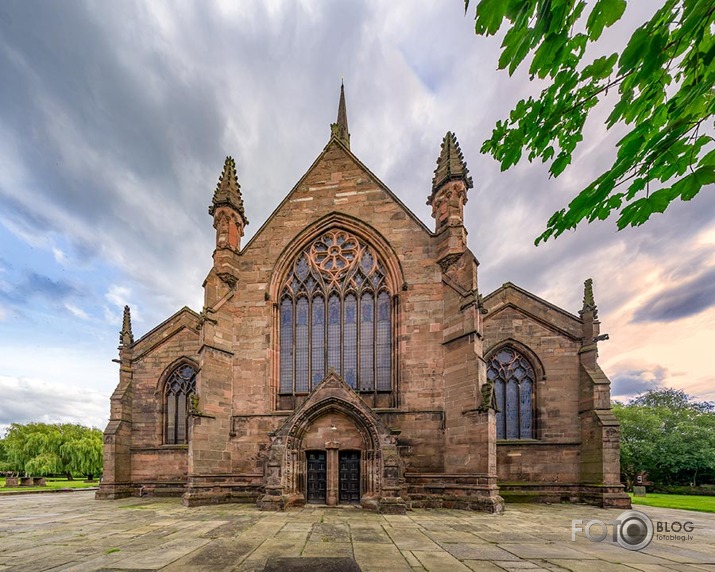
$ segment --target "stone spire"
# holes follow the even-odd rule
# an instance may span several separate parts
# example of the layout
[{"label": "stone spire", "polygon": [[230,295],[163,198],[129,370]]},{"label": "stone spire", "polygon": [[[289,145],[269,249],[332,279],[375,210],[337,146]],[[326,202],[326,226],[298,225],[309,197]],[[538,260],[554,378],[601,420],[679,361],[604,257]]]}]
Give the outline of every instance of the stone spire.
[{"label": "stone spire", "polygon": [[218,181],[213,197],[212,204],[209,208],[209,214],[214,216],[217,208],[224,205],[229,207],[238,213],[242,221],[244,226],[248,225],[248,220],[245,215],[241,191],[237,178],[235,163],[231,156],[227,156],[225,160],[223,171]]},{"label": "stone spire", "polygon": [[132,344],[134,341],[132,330],[130,308],[128,305],[124,305],[122,328],[120,332],[120,341],[121,347],[126,347]]},{"label": "stone spire", "polygon": [[593,291],[593,280],[590,278],[584,281],[584,287],[583,308],[579,312],[582,322],[582,346],[579,352],[583,364],[590,369],[595,369],[598,355],[597,342],[608,339],[608,334],[600,335],[600,323],[598,319],[598,313]]},{"label": "stone spire", "polygon": [[429,198],[427,204],[431,204],[431,201],[437,191],[447,182],[454,180],[459,180],[463,181],[467,189],[473,188],[473,182],[471,178],[461,150],[458,142],[454,133],[448,131],[445,136],[442,143],[440,155],[437,161],[437,167],[434,172],[434,176],[432,186],[432,193]]},{"label": "stone spire", "polygon": [[597,319],[598,315],[597,307],[595,302],[593,290],[593,282],[591,278],[584,281],[584,288],[583,307],[581,311],[579,312],[582,316],[590,312],[593,314],[593,319]]},{"label": "stone spire", "polygon": [[438,261],[444,271],[465,252],[467,244],[466,240],[467,232],[464,223],[464,206],[467,201],[467,191],[474,186],[455,135],[450,130],[444,137],[433,178],[432,191],[426,203],[432,207],[432,215],[435,220],[435,232],[440,235],[438,250]]},{"label": "stone spire", "polygon": [[337,119],[336,123],[331,124],[331,136],[341,141],[349,150],[350,146],[350,136],[349,132],[344,89],[344,85],[341,81],[341,86],[339,103]]},{"label": "stone spire", "polygon": [[223,282],[232,287],[238,282],[238,263],[237,256],[240,251],[240,243],[244,233],[244,228],[248,223],[244,209],[240,186],[237,179],[235,163],[232,157],[228,156],[225,160],[223,171],[220,177],[214,193],[212,203],[208,211],[213,217],[213,225],[216,230],[216,247],[214,253],[214,269]]}]

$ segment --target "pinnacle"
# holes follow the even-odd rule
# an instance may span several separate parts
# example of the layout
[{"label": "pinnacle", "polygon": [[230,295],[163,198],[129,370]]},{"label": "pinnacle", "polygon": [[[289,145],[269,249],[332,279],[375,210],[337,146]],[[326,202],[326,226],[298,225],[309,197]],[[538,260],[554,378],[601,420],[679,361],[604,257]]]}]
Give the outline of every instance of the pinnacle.
[{"label": "pinnacle", "polygon": [[213,197],[212,204],[209,208],[209,214],[213,215],[215,208],[220,205],[228,205],[234,208],[241,216],[244,220],[244,224],[247,225],[248,221],[245,214],[240,185],[237,179],[235,161],[231,156],[227,156],[224,165],[222,173],[218,181]]},{"label": "pinnacle", "polygon": [[344,87],[344,83],[341,82],[341,86],[339,103],[337,119],[336,123],[331,124],[331,135],[340,141],[349,149],[350,147],[350,136],[348,127],[348,123]]},{"label": "pinnacle", "polygon": [[124,345],[126,336],[128,344],[132,344],[134,340],[132,332],[131,315],[129,306],[125,304],[123,312],[122,330],[120,332],[120,342]]},{"label": "pinnacle", "polygon": [[595,319],[597,316],[597,307],[595,301],[593,290],[593,281],[590,277],[584,283],[584,290],[583,307],[580,313],[582,314],[592,310]]},{"label": "pinnacle", "polygon": [[442,143],[440,155],[437,161],[437,168],[435,169],[432,187],[433,193],[447,181],[455,179],[462,179],[468,188],[473,188],[473,182],[471,178],[458,142],[454,133],[448,131],[445,136]]}]

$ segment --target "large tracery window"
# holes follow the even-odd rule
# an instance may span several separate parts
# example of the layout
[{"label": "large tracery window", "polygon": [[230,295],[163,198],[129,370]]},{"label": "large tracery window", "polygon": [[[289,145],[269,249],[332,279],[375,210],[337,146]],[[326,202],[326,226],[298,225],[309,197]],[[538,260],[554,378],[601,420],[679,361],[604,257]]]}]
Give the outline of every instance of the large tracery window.
[{"label": "large tracery window", "polygon": [[391,391],[391,363],[392,303],[384,264],[374,250],[349,232],[342,230],[332,230],[323,234],[300,253],[293,264],[282,289],[279,306],[280,320],[280,394],[298,394],[310,392],[325,376],[333,368],[350,386],[359,391]]},{"label": "large tracery window", "polygon": [[497,439],[531,439],[535,437],[534,416],[534,396],[535,378],[534,369],[525,357],[513,348],[507,347],[498,351],[488,360],[487,379],[494,384],[496,403],[498,411],[496,415],[497,433]]},{"label": "large tracery window", "polygon": [[188,425],[189,403],[191,397],[196,391],[196,370],[188,364],[182,364],[173,371],[166,381],[164,402],[165,408],[165,444],[188,444]]}]

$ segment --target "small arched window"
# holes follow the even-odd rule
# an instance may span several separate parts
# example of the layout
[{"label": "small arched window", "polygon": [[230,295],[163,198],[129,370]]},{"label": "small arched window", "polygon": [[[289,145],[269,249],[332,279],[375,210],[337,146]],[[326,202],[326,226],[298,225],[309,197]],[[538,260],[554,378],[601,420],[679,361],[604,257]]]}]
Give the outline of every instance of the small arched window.
[{"label": "small arched window", "polygon": [[534,400],[535,377],[534,369],[529,362],[521,353],[510,347],[506,347],[499,350],[488,360],[487,379],[494,384],[494,392],[498,411],[496,415],[497,433],[497,439],[531,439],[535,437],[534,414]]},{"label": "small arched window", "polygon": [[295,258],[281,291],[279,306],[280,373],[279,390],[280,394],[304,394],[310,392],[332,368],[353,388],[359,391],[390,391],[392,364],[392,297],[389,288],[385,266],[375,250],[347,231],[340,229],[333,229],[318,237]]},{"label": "small arched window", "polygon": [[165,385],[164,398],[165,437],[164,442],[171,445],[188,443],[188,422],[189,406],[191,397],[196,391],[196,370],[188,364],[181,364],[168,377]]}]

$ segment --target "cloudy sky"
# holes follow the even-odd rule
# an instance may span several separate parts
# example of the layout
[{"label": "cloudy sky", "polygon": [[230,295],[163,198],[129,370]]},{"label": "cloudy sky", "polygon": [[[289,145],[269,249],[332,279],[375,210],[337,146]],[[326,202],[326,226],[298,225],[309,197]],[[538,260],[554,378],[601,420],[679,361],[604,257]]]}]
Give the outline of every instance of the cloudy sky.
[{"label": "cloudy sky", "polygon": [[[583,280],[593,277],[603,330],[611,340],[600,344],[602,366],[613,381],[613,394],[622,398],[656,386],[678,387],[699,398],[715,400],[712,354],[715,343],[715,195],[710,187],[689,203],[678,203],[643,227],[616,233],[614,220],[585,227],[535,248],[533,243],[550,215],[564,205],[612,159],[617,134],[606,134],[602,124],[606,112],[600,108],[586,127],[586,140],[572,166],[559,179],[549,180],[544,166],[524,164],[506,173],[478,150],[494,124],[520,98],[537,90],[521,69],[511,78],[496,69],[499,41],[474,36],[472,15],[464,16],[462,0],[300,2],[52,1],[4,0],[0,6],[0,427],[15,421],[73,421],[104,427],[108,414],[109,397],[119,378],[115,359],[122,305],[131,304],[135,337],[141,335],[185,305],[200,311],[203,279],[210,268],[214,234],[207,208],[226,155],[234,155],[250,223],[244,243],[258,229],[327,143],[336,112],[341,77],[345,80],[353,152],[432,228],[426,200],[442,137],[447,130],[455,130],[475,182],[465,211],[470,245],[480,260],[480,290],[486,294],[508,280],[574,313],[580,308]],[[645,14],[635,14],[604,35],[600,50],[614,49]]]}]

